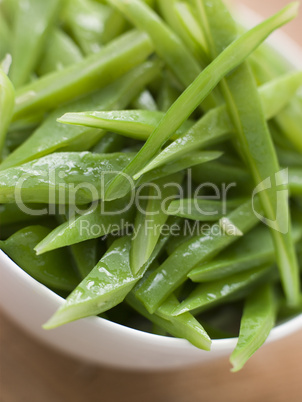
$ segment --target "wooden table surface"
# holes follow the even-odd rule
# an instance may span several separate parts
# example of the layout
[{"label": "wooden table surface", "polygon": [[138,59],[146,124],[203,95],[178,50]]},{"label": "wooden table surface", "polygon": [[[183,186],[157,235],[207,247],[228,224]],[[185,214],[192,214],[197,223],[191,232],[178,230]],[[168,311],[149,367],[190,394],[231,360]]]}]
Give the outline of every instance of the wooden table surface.
[{"label": "wooden table surface", "polygon": [[[279,342],[267,345],[253,357],[244,370],[236,374],[231,374],[228,360],[224,359],[205,366],[173,372],[155,373],[127,372],[92,366],[57,353],[32,339],[0,313],[0,402],[102,402],[194,402],[198,401],[211,402],[298,402],[302,401],[302,332]],[[289,2],[285,0],[246,0],[242,1],[263,15],[267,16]],[[284,29],[302,45],[302,16],[297,20]]]}]

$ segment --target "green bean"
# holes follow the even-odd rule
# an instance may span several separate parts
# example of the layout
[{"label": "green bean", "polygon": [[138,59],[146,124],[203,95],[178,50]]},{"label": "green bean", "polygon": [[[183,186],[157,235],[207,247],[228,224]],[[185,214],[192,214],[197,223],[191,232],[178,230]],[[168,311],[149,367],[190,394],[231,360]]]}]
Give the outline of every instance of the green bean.
[{"label": "green bean", "polygon": [[9,125],[11,121],[13,113],[15,98],[15,91],[13,86],[11,82],[5,73],[0,66],[0,117],[1,115],[0,124],[0,163],[2,158],[1,157]]},{"label": "green bean", "polygon": [[89,0],[66,0],[62,14],[63,22],[67,29],[72,35],[81,48],[85,55],[98,52],[102,46],[102,36],[107,20],[110,15],[110,10],[108,6]]},{"label": "green bean", "polygon": [[[223,230],[214,230],[215,226],[217,229],[221,226],[216,224],[208,230],[209,234],[203,234],[195,236],[179,246],[147,280],[138,292],[137,296],[143,303],[149,312],[153,313],[171,293],[172,293],[186,280],[189,273],[196,265],[209,260],[214,257],[221,251],[235,242],[239,237],[235,235],[225,234]],[[230,225],[243,233],[246,233],[257,225],[258,221],[252,209],[252,203],[249,201],[238,208],[227,216],[228,222],[233,223]],[[260,206],[254,204],[254,208],[258,211]],[[257,198],[254,203],[259,204],[259,200]]]},{"label": "green bean", "polygon": [[[234,133],[235,128],[228,114],[226,106],[221,106],[209,112],[205,115],[193,126],[187,132],[183,134],[167,147],[146,166],[140,173],[144,173],[165,163],[169,162],[190,151],[199,148],[218,143],[230,137],[230,134]],[[277,115],[281,109],[285,107],[302,83],[302,76],[301,72],[293,72],[278,78],[264,85],[259,89],[259,93],[264,109],[265,117],[268,120]],[[282,98],[279,93],[283,94]]]},{"label": "green bean", "polygon": [[177,33],[184,43],[189,49],[193,56],[199,61],[200,65],[204,68],[209,63],[209,59],[203,47],[200,46],[200,42],[196,41],[195,34],[192,38],[192,33],[188,26],[186,22],[184,23],[183,19],[181,19],[176,6],[179,0],[173,0],[169,2],[157,0],[157,5],[163,17],[170,27]]},{"label": "green bean", "polygon": [[100,204],[95,208],[74,217],[72,217],[66,222],[60,225],[56,228],[37,245],[35,249],[38,255],[49,251],[69,245],[77,244],[87,240],[99,238],[107,235],[111,233],[118,233],[129,229],[134,216],[134,211],[130,204],[130,200],[128,198],[124,200],[117,200],[109,204]]},{"label": "green bean", "polygon": [[44,75],[56,71],[61,70],[70,65],[78,62],[82,60],[83,56],[80,50],[70,37],[59,28],[55,28],[49,35],[49,37],[45,51],[41,58],[40,63],[37,69],[37,73],[40,75]]},{"label": "green bean", "polygon": [[[188,275],[191,280],[195,282],[205,282],[218,280],[249,269],[269,263],[273,264],[275,261],[274,245],[269,232],[267,228],[263,227],[257,227],[237,242],[231,249],[227,249],[211,262],[206,263],[199,267],[194,268]],[[293,227],[293,237],[295,242],[299,241],[302,237],[301,221]]]},{"label": "green bean", "polygon": [[5,241],[0,241],[0,248],[11,258],[25,271],[38,281],[52,288],[69,291],[73,290],[79,282],[79,279],[76,274],[68,257],[66,250],[60,250],[52,252],[42,256],[37,256],[33,248],[51,231],[47,228],[42,226],[29,226],[17,232]]},{"label": "green bean", "polygon": [[[262,83],[287,72],[293,68],[288,61],[284,59],[282,55],[278,53],[273,49],[268,46],[263,46],[258,49],[258,53],[253,56],[256,58],[256,67],[255,64],[255,60],[252,59],[253,63],[252,65],[256,70],[257,77]],[[289,140],[300,153],[302,149],[302,140],[301,107],[301,102],[299,106],[299,98],[295,96],[288,107],[279,114],[276,118],[277,123],[283,132],[283,136]]]},{"label": "green bean", "polygon": [[192,8],[188,3],[181,1],[177,1],[174,6],[176,12],[179,19],[181,23],[189,34],[192,39],[199,45],[199,49],[203,54],[204,60],[206,60],[208,65],[210,61],[209,55],[209,51],[207,45],[206,39],[205,39],[203,31],[199,25],[194,15],[194,12]]},{"label": "green bean", "polygon": [[62,70],[47,75],[20,89],[17,94],[14,118],[16,120],[35,113],[48,111],[77,97],[83,96],[96,90],[103,88],[120,77],[132,68],[140,64],[152,53],[153,49],[152,45],[146,34],[135,31],[132,31],[123,35],[106,46],[100,52],[91,55],[81,61]]},{"label": "green bean", "polygon": [[133,109],[156,111],[158,110],[157,105],[152,95],[149,90],[146,89],[140,93],[132,102]]},{"label": "green bean", "polygon": [[25,202],[59,204],[77,204],[82,205],[100,199],[105,185],[128,163],[133,156],[124,153],[110,154],[94,154],[89,152],[75,153],[62,153],[53,154],[27,163],[18,167],[13,167],[0,172],[0,203],[6,203],[15,202],[17,198],[21,202]]},{"label": "green bean", "polygon": [[129,257],[131,243],[129,237],[124,237],[115,241],[104,256],[88,275],[68,297],[63,305],[51,318],[43,327],[47,330],[84,317],[101,314],[120,303],[133,287],[139,278],[139,276],[133,276],[130,268]]},{"label": "green bean", "polygon": [[73,150],[77,151],[89,149],[91,144],[90,137],[93,142],[105,134],[97,130],[90,130],[64,125],[57,123],[56,119],[66,112],[71,111],[82,111],[92,109],[99,110],[122,109],[127,106],[130,102],[141,90],[146,85],[155,77],[159,70],[160,63],[151,61],[142,64],[130,71],[110,85],[100,91],[88,96],[81,100],[73,102],[54,111],[49,116],[27,141],[8,157],[0,166],[0,170],[24,163],[59,150]]},{"label": "green bean", "polygon": [[135,220],[134,229],[135,237],[133,238],[131,246],[130,261],[131,269],[135,275],[150,257],[156,245],[162,230],[168,219],[169,215],[165,212],[167,201],[169,201],[176,196],[184,176],[181,172],[173,176],[169,176],[163,179],[147,184],[144,206],[139,205]]},{"label": "green bean", "polygon": [[42,2],[39,0],[19,0],[17,3],[17,8],[12,35],[12,52],[13,62],[11,67],[10,76],[14,85],[18,88],[29,81],[30,75],[35,69],[41,55],[44,46],[46,42],[51,28],[57,16],[61,3],[59,0],[46,0]]},{"label": "green bean", "polygon": [[255,287],[260,283],[262,283],[274,277],[275,269],[270,265],[266,265],[257,267],[247,271],[236,274],[230,277],[220,279],[212,282],[199,284],[188,297],[174,310],[173,314],[177,316],[185,313],[189,311],[194,311],[199,313],[219,304],[223,302],[239,298],[246,296],[247,292],[250,292],[250,289]]},{"label": "green bean", "polygon": [[239,338],[237,345],[230,358],[230,361],[233,366],[232,372],[235,372],[240,370],[251,356],[259,349],[266,340],[271,330],[275,324],[276,318],[276,300],[273,289],[271,285],[265,285],[250,295],[247,299],[245,303],[243,314],[241,321]]},{"label": "green bean", "polygon": [[[297,12],[297,3],[289,6],[266,21],[245,34],[235,41],[220,54],[198,77],[185,91],[171,107],[147,141],[145,145],[130,164],[123,172],[137,179],[139,176],[138,172],[151,160],[165,143],[186,120],[202,101],[213,89],[223,77],[244,61],[247,56],[274,30],[285,23],[294,18]],[[107,200],[113,199],[122,196],[129,191],[129,187],[124,181],[122,176],[118,176],[110,185],[106,191],[105,196]]]},{"label": "green bean", "polygon": [[47,329],[53,328],[80,318],[99,314],[115,306],[120,303],[143,276],[146,271],[156,258],[170,235],[162,235],[152,255],[148,261],[136,275],[133,274],[130,265],[130,259],[131,239],[128,235],[115,240],[111,246],[99,262],[88,275],[69,296],[63,305],[43,327]]},{"label": "green bean", "polygon": [[210,350],[211,340],[199,322],[189,313],[185,314],[180,317],[173,317],[166,312],[170,312],[178,302],[172,295],[166,304],[164,313],[158,312],[155,314],[150,314],[144,307],[135,297],[132,293],[129,293],[126,298],[126,302],[137,312],[165,330],[172,335],[179,338],[184,338],[200,349],[206,350]]},{"label": "green bean", "polygon": [[219,201],[203,199],[194,198],[192,199],[186,199],[176,200],[172,201],[168,208],[167,213],[170,215],[177,216],[198,221],[206,221],[204,222],[215,221],[220,219],[227,213],[241,205],[245,200],[241,199],[229,201]]},{"label": "green bean", "polygon": [[[284,290],[289,304],[295,305],[299,297],[299,282],[298,265],[291,233],[291,221],[287,217],[289,213],[289,207],[286,192],[279,192],[276,186],[263,186],[264,180],[271,180],[272,177],[280,175],[280,168],[277,157],[265,118],[255,82],[248,64],[245,63],[221,81],[221,88],[227,104],[230,116],[236,129],[235,141],[243,158],[247,163],[253,176],[255,185],[258,186],[260,199],[267,219],[273,224],[271,234],[274,241],[278,265]],[[213,57],[215,57],[236,38],[237,34],[236,24],[228,13],[221,0],[212,0],[205,5],[199,1],[200,6],[204,8],[203,13],[207,22],[207,37],[211,45]],[[297,9],[298,4],[294,3],[284,10]],[[276,204],[282,211],[281,215],[277,217]]]},{"label": "green bean", "polygon": [[[77,125],[108,130],[139,140],[147,140],[164,115],[164,113],[159,111],[141,110],[122,110],[124,111],[95,112],[68,113],[64,115],[57,120],[60,123]],[[193,124],[191,121],[186,121],[176,132],[176,136],[180,135],[187,131]]]}]

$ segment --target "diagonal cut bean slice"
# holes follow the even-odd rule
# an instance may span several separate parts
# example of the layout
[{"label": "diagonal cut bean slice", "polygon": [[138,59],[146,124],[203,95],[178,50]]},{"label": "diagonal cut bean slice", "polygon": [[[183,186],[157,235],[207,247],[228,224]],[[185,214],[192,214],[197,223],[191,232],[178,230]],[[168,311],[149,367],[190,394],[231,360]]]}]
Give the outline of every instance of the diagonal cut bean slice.
[{"label": "diagonal cut bean slice", "polygon": [[185,313],[189,311],[193,311],[199,313],[217,305],[232,299],[245,296],[248,290],[262,282],[272,278],[275,276],[275,269],[270,265],[265,265],[225,278],[215,281],[198,285],[188,297],[174,310],[173,314],[177,316]]},{"label": "diagonal cut bean slice", "polygon": [[133,158],[133,154],[120,153],[110,154],[94,154],[89,152],[73,153],[62,153],[53,154],[27,163],[18,167],[13,167],[0,172],[0,203],[8,203],[12,202],[23,203],[32,202],[34,203],[83,205],[101,199],[106,184]]},{"label": "diagonal cut bean slice", "polygon": [[[142,301],[144,305],[150,313],[154,313],[159,307],[181,284],[185,282],[189,273],[196,265],[214,258],[218,253],[239,239],[233,234],[227,234],[223,231],[219,230],[219,224],[214,224],[208,235],[195,236],[179,246],[146,281],[142,286],[137,293],[137,297]],[[258,224],[258,220],[253,211],[252,202],[248,201],[227,216],[228,221],[232,222],[233,226],[240,230],[242,233],[246,233]],[[260,209],[259,200],[256,199],[254,205],[257,211]]]},{"label": "diagonal cut bean slice", "polygon": [[[186,120],[208,94],[212,91],[222,78],[245,60],[248,56],[261,43],[276,29],[294,18],[297,14],[298,4],[295,3],[288,6],[283,10],[243,35],[236,40],[221,53],[197,78],[185,91],[172,106],[165,115],[144,146],[129,165],[122,173],[139,178],[137,174],[156,154],[166,142]],[[104,197],[109,200],[124,196],[129,190],[129,185],[123,180],[124,176],[120,175],[108,186]]]},{"label": "diagonal cut bean slice", "polygon": [[43,327],[46,329],[51,329],[75,320],[86,317],[101,314],[121,302],[130,291],[139,278],[134,277],[130,268],[129,256],[131,243],[129,237],[124,237],[115,241],[100,261],[87,276],[67,298],[63,305],[50,319]]},{"label": "diagonal cut bean slice", "polygon": [[[249,269],[265,264],[274,263],[276,258],[274,250],[274,245],[271,238],[269,230],[265,227],[260,226],[254,229],[237,242],[236,245],[220,254],[216,259],[199,267],[194,268],[188,275],[191,280],[195,282],[205,282],[218,280]],[[302,232],[301,221],[293,226],[293,238],[296,244],[302,237]]]},{"label": "diagonal cut bean slice", "polygon": [[263,345],[275,324],[276,318],[277,304],[272,285],[265,285],[250,295],[246,300],[241,321],[239,337],[237,345],[230,358],[230,361],[233,366],[232,372],[238,372],[245,364],[250,357]]},{"label": "diagonal cut bean slice", "polygon": [[[68,113],[56,120],[60,123],[78,125],[108,130],[139,140],[147,140],[164,115],[164,113],[159,111],[141,110],[126,110],[122,111],[97,112],[99,111],[73,113]],[[186,121],[175,134],[175,136],[181,135],[189,129],[194,124],[190,121]]]},{"label": "diagonal cut bean slice", "polygon": [[29,161],[46,155],[58,150],[68,150],[79,151],[88,150],[91,145],[91,140],[96,141],[105,134],[99,130],[68,126],[57,123],[56,119],[66,112],[73,111],[82,111],[92,109],[99,110],[122,109],[127,106],[136,95],[151,81],[156,77],[160,70],[160,62],[156,61],[149,61],[131,70],[113,83],[92,95],[87,96],[81,100],[77,100],[65,106],[60,107],[50,114],[41,125],[31,136],[31,137],[6,158],[0,166],[0,170],[24,163]]},{"label": "diagonal cut bean slice", "polygon": [[130,265],[130,259],[131,239],[128,235],[114,241],[112,245],[98,263],[88,275],[68,297],[63,305],[50,319],[43,327],[46,329],[51,329],[75,320],[86,317],[100,314],[122,302],[127,295],[142,277],[161,251],[170,235],[163,235],[159,240],[157,245],[148,261],[135,276],[133,274]]}]

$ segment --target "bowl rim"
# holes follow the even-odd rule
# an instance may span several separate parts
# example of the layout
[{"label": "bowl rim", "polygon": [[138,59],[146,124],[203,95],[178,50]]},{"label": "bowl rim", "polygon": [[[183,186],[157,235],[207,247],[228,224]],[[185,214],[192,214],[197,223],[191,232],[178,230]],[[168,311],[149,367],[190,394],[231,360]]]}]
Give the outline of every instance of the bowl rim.
[{"label": "bowl rim", "polygon": [[[196,350],[195,346],[185,339],[171,337],[154,334],[128,327],[100,317],[95,316],[80,319],[82,322],[86,320],[92,321],[94,326],[105,329],[118,330],[121,336],[125,335],[130,336],[134,339],[144,340],[147,344],[152,342],[153,346],[159,345],[173,349],[178,348],[184,350]],[[6,267],[11,270],[13,275],[17,276],[29,286],[33,288],[40,296],[48,300],[59,308],[63,303],[65,299],[54,292],[47,287],[36,280],[22,269],[0,249],[0,268]],[[284,56],[295,69],[302,69],[302,47],[282,31],[277,31],[268,38],[266,42],[279,53],[281,48]],[[271,332],[266,342],[271,342],[289,335],[302,329],[302,313],[293,318],[274,327]],[[238,3],[235,10],[240,16],[242,22],[248,27],[252,26],[260,22],[263,18],[246,6]],[[211,351],[226,351],[234,348],[238,340],[238,336],[233,338],[219,339],[213,339],[212,344]]]}]

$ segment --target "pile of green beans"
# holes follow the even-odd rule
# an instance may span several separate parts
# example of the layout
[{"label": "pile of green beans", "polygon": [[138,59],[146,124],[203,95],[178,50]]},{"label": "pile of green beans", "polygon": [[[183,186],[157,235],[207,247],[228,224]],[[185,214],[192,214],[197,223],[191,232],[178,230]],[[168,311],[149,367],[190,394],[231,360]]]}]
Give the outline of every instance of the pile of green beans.
[{"label": "pile of green beans", "polygon": [[234,371],[239,371],[265,341],[274,326],[302,312],[301,274],[302,262],[302,120],[302,72],[294,70],[282,56],[263,43],[269,35],[297,16],[298,3],[292,3],[248,32],[234,19],[222,0],[64,0],[2,0],[0,8],[0,249],[36,280],[63,297],[65,301],[43,327],[49,329],[89,316],[98,316],[158,334],[186,339],[198,348],[209,351],[212,339],[238,337],[238,343],[230,358]]}]

